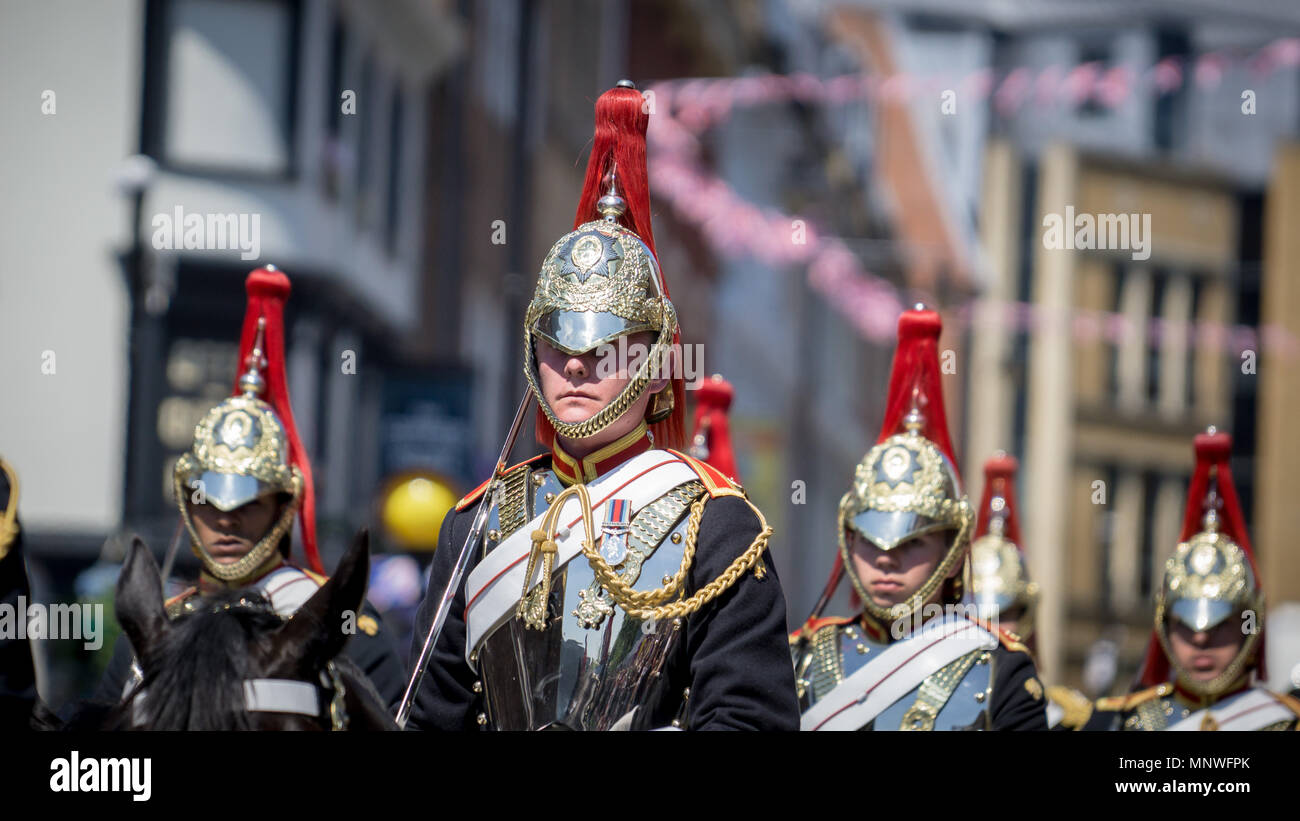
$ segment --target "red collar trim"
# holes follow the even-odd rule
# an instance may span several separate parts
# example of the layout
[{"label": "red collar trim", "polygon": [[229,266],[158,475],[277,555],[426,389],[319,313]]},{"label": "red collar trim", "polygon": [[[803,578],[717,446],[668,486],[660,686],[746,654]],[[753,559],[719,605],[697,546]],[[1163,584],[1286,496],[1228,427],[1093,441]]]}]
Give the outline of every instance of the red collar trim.
[{"label": "red collar trim", "polygon": [[552,448],[552,469],[564,485],[590,482],[634,457],[651,449],[652,445],[644,420],[636,428],[622,437],[581,459],[573,457],[563,450],[557,437]]},{"label": "red collar trim", "polygon": [[886,626],[879,622],[865,610],[861,615],[860,622],[862,628],[867,636],[877,643],[890,643],[892,639]]}]

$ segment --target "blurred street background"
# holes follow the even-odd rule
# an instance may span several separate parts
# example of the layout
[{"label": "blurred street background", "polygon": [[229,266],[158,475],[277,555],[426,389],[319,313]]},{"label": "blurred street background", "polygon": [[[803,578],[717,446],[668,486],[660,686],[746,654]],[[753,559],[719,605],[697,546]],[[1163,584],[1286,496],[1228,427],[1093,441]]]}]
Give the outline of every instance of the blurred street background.
[{"label": "blurred street background", "polygon": [[[1126,689],[1144,649],[1163,562],[1177,543],[1196,433],[1211,424],[1235,436],[1233,469],[1266,585],[1272,687],[1300,687],[1300,500],[1293,498],[1300,452],[1300,4],[1276,0],[383,0],[0,0],[0,451],[22,478],[20,512],[37,599],[110,601],[123,546],[138,532],[160,558],[179,531],[169,477],[201,414],[231,390],[248,271],[272,263],[291,276],[288,373],[295,417],[315,469],[322,553],[331,569],[357,527],[371,527],[378,553],[370,594],[401,634],[410,620],[442,511],[487,476],[522,390],[522,318],[543,255],[572,226],[599,94],[627,76],[647,95],[654,235],[687,343],[703,345],[703,369],[735,384],[732,425],[741,480],[776,530],[772,549],[795,627],[812,607],[836,555],[835,505],[879,431],[898,313],[919,300],[943,312],[947,412],[972,503],[980,498],[983,462],[999,448],[1020,458],[1019,510],[1031,574],[1042,589],[1038,661],[1046,679],[1101,695]],[[159,242],[155,217],[177,213],[258,215],[259,255]],[[1076,213],[1149,216],[1141,248],[1047,248],[1043,217]],[[55,704],[90,689],[111,650],[111,634],[98,654],[74,642],[45,642],[43,695]],[[196,575],[197,565],[183,543],[176,577]],[[514,457],[537,452],[525,433]]]}]

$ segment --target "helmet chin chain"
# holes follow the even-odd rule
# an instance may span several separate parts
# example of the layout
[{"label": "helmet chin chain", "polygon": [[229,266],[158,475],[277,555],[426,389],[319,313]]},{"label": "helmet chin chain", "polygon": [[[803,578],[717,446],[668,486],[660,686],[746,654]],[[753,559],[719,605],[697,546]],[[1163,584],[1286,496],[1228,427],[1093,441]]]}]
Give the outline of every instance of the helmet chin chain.
[{"label": "helmet chin chain", "polygon": [[[635,375],[618,395],[607,405],[587,420],[577,423],[570,423],[560,420],[544,397],[537,374],[538,370],[534,347],[534,338],[531,332],[525,334],[525,374],[539,406],[558,434],[568,439],[580,440],[592,437],[602,432],[627,412],[640,398],[650,384],[652,369],[662,371],[662,363],[665,358],[675,327],[675,319],[664,324],[650,355],[640,365]],[[664,390],[672,391],[670,386]]]},{"label": "helmet chin chain", "polygon": [[[1164,604],[1159,603],[1155,617],[1158,627],[1156,634],[1170,665],[1175,672],[1179,686],[1201,698],[1215,698],[1233,688],[1247,672],[1247,666],[1252,662],[1260,634],[1258,630],[1247,633],[1240,649],[1225,669],[1219,674],[1209,681],[1199,681],[1193,678],[1191,672],[1180,663],[1174,652],[1168,637],[1169,624]],[[1262,594],[1260,607],[1262,611]]]},{"label": "helmet chin chain", "polygon": [[217,562],[205,549],[194,525],[186,503],[179,476],[174,478],[174,489],[182,518],[191,540],[192,551],[200,560],[206,573],[221,582],[234,586],[250,582],[276,561],[277,550],[281,540],[290,529],[300,504],[302,488],[301,474],[293,468],[293,495],[271,529],[254,546],[250,551],[234,563],[225,564]]},{"label": "helmet chin chain", "polygon": [[[924,605],[946,581],[951,571],[965,558],[970,528],[970,516],[963,516],[955,538],[942,560],[920,588],[904,602],[887,608],[880,607],[872,601],[858,575],[848,548],[843,525],[840,529],[840,548],[845,570],[856,593],[870,615],[885,624],[911,619],[923,609]],[[957,579],[960,585],[960,574]]]}]

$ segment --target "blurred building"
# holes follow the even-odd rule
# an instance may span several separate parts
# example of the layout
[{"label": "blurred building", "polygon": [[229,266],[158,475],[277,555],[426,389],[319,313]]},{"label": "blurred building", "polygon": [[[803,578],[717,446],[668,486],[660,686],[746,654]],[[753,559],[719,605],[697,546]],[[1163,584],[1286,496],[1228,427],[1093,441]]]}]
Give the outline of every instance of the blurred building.
[{"label": "blurred building", "polygon": [[[1263,4],[1204,8],[1172,18],[1166,3],[1128,3],[1121,9],[1047,3],[1010,21],[991,11],[975,15],[996,26],[990,64],[1003,75],[1024,68],[1034,78],[1053,67],[1091,66],[1097,72],[1131,71],[1131,91],[1114,106],[1090,97],[1074,102],[1033,97],[1010,113],[994,117],[985,156],[980,230],[988,264],[984,301],[975,309],[967,461],[973,465],[1000,446],[1021,456],[1026,547],[1032,571],[1044,590],[1040,665],[1048,675],[1078,684],[1089,649],[1118,626],[1122,635],[1118,689],[1125,688],[1145,649],[1154,593],[1178,537],[1193,458],[1191,437],[1211,424],[1234,433],[1234,472],[1272,603],[1300,598],[1300,570],[1287,544],[1299,521],[1276,487],[1300,445],[1300,435],[1284,422],[1288,363],[1269,330],[1242,344],[1234,327],[1295,329],[1296,294],[1286,270],[1287,157],[1274,146],[1297,137],[1297,71],[1292,67],[1264,72],[1241,58],[1300,28],[1296,11]],[[1080,215],[1151,215],[1147,249],[1056,250],[1044,247],[1045,219],[1068,211]],[[1179,69],[1181,82],[1160,90],[1145,71],[1162,61]],[[1204,54],[1224,54],[1221,72],[1211,83],[1193,69]],[[1034,310],[1028,325],[1014,307],[1018,301]],[[1282,666],[1278,687],[1295,659]]]},{"label": "blurred building", "polygon": [[[468,447],[470,378],[453,353],[440,351],[417,331],[437,324],[438,299],[428,297],[427,225],[442,193],[428,182],[440,80],[463,47],[463,28],[448,4],[419,2],[372,4],[324,0],[124,0],[93,4],[3,4],[3,100],[14,114],[1,135],[6,190],[28,194],[6,199],[0,331],[6,349],[0,445],[23,477],[23,521],[41,595],[69,595],[71,575],[97,558],[106,535],[136,530],[160,554],[177,531],[169,478],[176,455],[188,448],[199,416],[232,388],[246,274],[270,263],[290,274],[294,288],[287,315],[288,371],[297,424],[314,466],[323,554],[332,565],[350,532],[371,518],[372,502],[384,475],[413,466],[437,468],[464,485],[472,477]],[[191,237],[186,219],[194,215],[205,228]]]},{"label": "blurred building", "polygon": [[[1291,419],[1300,398],[1288,361],[1264,347],[1249,374],[1230,345],[1181,342],[1177,329],[1198,323],[1278,328],[1300,338],[1295,224],[1300,208],[1300,82],[1294,65],[1266,72],[1229,58],[1212,78],[1137,88],[1114,101],[1036,96],[1006,109],[978,80],[1085,66],[1090,74],[1248,52],[1300,30],[1300,11],[1262,0],[1187,5],[1174,0],[1002,3],[995,0],[721,0],[392,0],[112,0],[91,4],[0,0],[0,102],[4,107],[0,264],[1,450],[23,476],[23,516],[39,589],[66,589],[111,533],[139,530],[159,552],[176,530],[167,477],[202,411],[230,390],[246,272],[271,262],[291,275],[288,372],[298,425],[315,467],[322,543],[328,565],[356,526],[372,522],[386,478],[426,469],[468,486],[489,472],[524,385],[521,324],[540,259],[573,224],[598,94],[626,76],[645,89],[698,78],[875,76],[892,80],[870,96],[828,103],[797,98],[735,105],[696,135],[701,181],[726,187],[732,206],[704,216],[657,181],[656,164],[683,160],[652,151],[649,162],[657,246],[688,343],[703,346],[702,376],[719,371],[736,385],[732,427],[742,480],[777,531],[771,544],[795,625],[813,604],[836,554],[835,506],[878,431],[894,343],[892,326],[868,330],[815,284],[808,268],[765,256],[735,223],[750,205],[769,217],[762,231],[805,223],[843,246],[899,307],[921,301],[944,312],[945,398],[970,497],[979,498],[982,462],[998,447],[1020,456],[1022,517],[1032,571],[1045,589],[1042,663],[1049,678],[1077,683],[1089,647],[1110,628],[1125,627],[1119,687],[1136,663],[1163,560],[1175,543],[1195,432],[1212,422],[1236,436],[1235,469],[1273,603],[1300,601],[1300,559],[1286,544],[1300,524],[1286,489],[1300,450]],[[1044,249],[1041,218],[1069,207],[1080,213],[1151,213],[1150,254]],[[258,216],[259,249],[167,247],[165,224],[179,214]],[[1103,313],[1136,330],[1120,334],[1086,321]],[[527,427],[513,457],[537,452]],[[693,93],[729,95],[736,87],[721,83]],[[682,113],[667,99],[659,120]]]}]

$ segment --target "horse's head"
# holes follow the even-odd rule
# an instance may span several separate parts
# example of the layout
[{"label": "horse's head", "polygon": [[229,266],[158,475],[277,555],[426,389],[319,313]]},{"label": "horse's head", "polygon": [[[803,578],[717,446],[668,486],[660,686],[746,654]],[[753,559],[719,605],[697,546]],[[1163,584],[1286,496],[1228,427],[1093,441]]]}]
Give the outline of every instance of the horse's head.
[{"label": "horse's head", "polygon": [[361,530],[333,576],[285,622],[257,591],[238,591],[201,599],[195,612],[170,620],[163,602],[161,575],[151,553],[138,539],[132,544],[118,582],[116,604],[118,618],[137,655],[144,677],[123,708],[122,726],[152,729],[342,729],[350,725],[381,729],[395,726],[368,680],[341,652],[362,607],[369,571],[368,534]]}]

